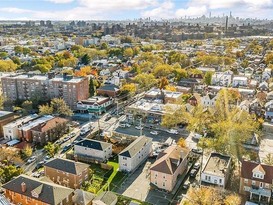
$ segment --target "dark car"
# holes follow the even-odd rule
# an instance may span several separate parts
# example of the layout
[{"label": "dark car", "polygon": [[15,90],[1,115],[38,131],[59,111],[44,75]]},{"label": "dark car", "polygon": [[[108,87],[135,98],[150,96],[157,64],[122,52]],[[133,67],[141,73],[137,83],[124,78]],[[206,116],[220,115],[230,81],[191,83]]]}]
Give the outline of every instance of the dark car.
[{"label": "dark car", "polygon": [[72,144],[68,144],[65,146],[64,147],[62,152],[65,152],[69,150],[72,146]]},{"label": "dark car", "polygon": [[196,177],[198,170],[194,169],[192,169],[190,173],[190,177]]}]

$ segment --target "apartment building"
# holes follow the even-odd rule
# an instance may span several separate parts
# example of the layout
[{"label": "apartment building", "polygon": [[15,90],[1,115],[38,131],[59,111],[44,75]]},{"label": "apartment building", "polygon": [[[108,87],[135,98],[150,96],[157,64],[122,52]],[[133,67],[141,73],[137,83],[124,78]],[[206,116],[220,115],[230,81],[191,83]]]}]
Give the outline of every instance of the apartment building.
[{"label": "apartment building", "polygon": [[164,151],[159,154],[156,160],[152,165],[150,169],[150,181],[152,185],[164,190],[168,191],[172,191],[174,187],[176,184],[178,176],[184,173],[187,169],[188,164],[188,160],[187,158],[189,153],[189,149],[185,148],[183,148],[177,145],[174,145],[169,147]]},{"label": "apartment building", "polygon": [[271,200],[272,196],[273,176],[273,166],[269,165],[262,164],[251,161],[242,161],[241,169],[240,182],[240,186],[239,193],[245,195],[249,201],[259,202],[259,204],[268,204]]},{"label": "apartment building", "polygon": [[36,119],[40,117],[36,114],[32,114],[34,115],[29,115],[18,119],[3,126],[3,131],[4,137],[6,140],[10,140],[19,139],[19,128],[27,123]]},{"label": "apartment building", "polygon": [[144,137],[146,136],[143,136],[139,137],[135,140],[126,148],[119,154],[119,170],[122,171],[132,172],[133,171],[151,154],[152,150],[152,138]]},{"label": "apartment building", "polygon": [[27,100],[33,97],[39,96],[46,100],[47,99],[49,100],[53,98],[63,98],[69,107],[73,109],[76,108],[77,102],[83,100],[87,99],[89,96],[89,82],[88,78],[77,78],[69,75],[57,76],[53,73],[49,73],[48,75],[40,75],[26,74],[3,77],[1,82],[4,96],[9,99],[14,100],[20,99],[21,100]]},{"label": "apartment building", "polygon": [[38,179],[30,177],[26,175],[21,175],[13,179],[7,183],[3,185],[4,190],[6,198],[8,198],[12,204],[31,205],[29,204],[38,205],[64,205],[62,204],[70,205],[74,204],[72,201],[73,193],[73,189],[72,189],[55,184],[51,182],[47,182],[46,180],[40,181]]},{"label": "apartment building", "polygon": [[45,176],[49,178],[55,183],[59,184],[63,186],[68,187],[75,189],[76,188],[80,188],[82,183],[88,179],[89,175],[89,165],[87,164],[70,160],[58,158],[55,158],[45,164],[44,167]]},{"label": "apartment building", "polygon": [[12,112],[4,111],[0,111],[0,139],[3,138],[4,134],[3,130],[3,126],[9,123],[15,119],[16,117],[16,115]]}]

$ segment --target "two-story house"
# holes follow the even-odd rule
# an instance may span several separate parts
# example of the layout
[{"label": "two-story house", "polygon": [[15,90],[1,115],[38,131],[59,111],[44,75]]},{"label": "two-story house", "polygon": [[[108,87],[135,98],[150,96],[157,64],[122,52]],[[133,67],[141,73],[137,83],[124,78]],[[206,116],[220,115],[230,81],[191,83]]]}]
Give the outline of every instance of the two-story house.
[{"label": "two-story house", "polygon": [[155,186],[158,188],[163,189],[168,191],[172,191],[177,181],[177,177],[182,174],[187,170],[188,166],[188,161],[187,156],[188,158],[189,151],[187,148],[183,148],[177,145],[174,145],[169,147],[165,150],[159,154],[156,160],[152,165],[150,168],[150,181],[151,185]]},{"label": "two-story house", "polygon": [[273,166],[258,163],[251,161],[242,161],[241,169],[240,182],[240,186],[239,193],[245,195],[249,198],[250,201],[257,201],[264,204],[265,203],[269,203],[271,199],[272,194],[273,176]]},{"label": "two-story house", "polygon": [[223,86],[227,87],[227,86],[231,85],[232,81],[233,73],[232,71],[227,71],[225,72],[217,72],[212,75],[211,85],[212,83],[212,85]]},{"label": "two-story house", "polygon": [[244,76],[235,76],[233,79],[232,86],[235,87],[247,87],[248,85],[248,78]]},{"label": "two-story house", "polygon": [[73,205],[72,198],[74,189],[69,188],[65,187],[55,184],[51,182],[47,182],[47,180],[39,180],[35,178],[30,177],[26,175],[20,175],[7,183],[3,185],[4,190],[6,198],[10,200],[11,204],[32,205]]},{"label": "two-story house", "polygon": [[81,184],[89,178],[89,165],[84,163],[79,162],[75,162],[71,160],[63,159],[59,158],[55,158],[51,160],[44,164],[44,168],[45,176],[52,180],[55,183],[68,187],[75,189],[76,188],[80,188]]},{"label": "two-story house", "polygon": [[127,147],[122,151],[119,154],[119,170],[122,171],[132,172],[133,171],[146,159],[148,158],[152,151],[152,138],[150,138],[143,136],[141,136],[136,139]]},{"label": "two-story house", "polygon": [[201,105],[204,107],[215,107],[217,98],[217,96],[218,95],[209,93],[207,94],[206,95],[201,97]]},{"label": "two-story house", "polygon": [[112,153],[112,145],[113,144],[91,139],[85,139],[79,142],[74,145],[74,154],[75,158],[80,159],[82,159],[87,161],[90,159],[96,160],[101,162],[106,161],[111,157]]},{"label": "two-story house", "polygon": [[201,173],[201,184],[204,185],[211,185],[216,186],[225,187],[229,179],[230,171],[231,173],[231,157],[217,153],[211,153],[208,160],[205,165]]}]

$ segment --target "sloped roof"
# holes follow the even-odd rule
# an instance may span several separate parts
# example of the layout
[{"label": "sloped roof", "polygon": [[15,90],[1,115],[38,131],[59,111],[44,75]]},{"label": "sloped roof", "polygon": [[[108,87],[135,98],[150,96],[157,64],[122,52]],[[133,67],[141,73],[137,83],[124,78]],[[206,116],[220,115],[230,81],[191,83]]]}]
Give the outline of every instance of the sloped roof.
[{"label": "sloped roof", "polygon": [[83,172],[84,170],[85,169],[89,167],[89,166],[90,165],[79,162],[75,162],[71,160],[63,159],[59,158],[55,158],[44,164],[45,167],[48,167],[72,174],[77,175]]},{"label": "sloped roof", "polygon": [[157,159],[151,167],[150,170],[168,174],[174,174],[177,169],[179,165],[187,156],[189,152],[190,151],[186,148],[183,148],[177,145],[174,145],[169,147],[158,155]]},{"label": "sloped roof", "polygon": [[94,150],[99,150],[103,151],[104,150],[113,144],[109,143],[108,143],[96,140],[90,139],[85,139],[81,141],[75,144],[75,145],[84,147],[89,148],[96,149]]},{"label": "sloped roof", "polygon": [[138,137],[136,140],[135,140],[126,148],[122,151],[119,155],[126,157],[130,157],[131,158],[137,154],[141,148],[142,148],[148,143],[152,141],[152,138],[147,137],[143,136]]},{"label": "sloped roof", "polygon": [[[273,166],[263,164],[255,163],[257,162],[247,161],[242,161],[241,173],[241,177],[247,179],[252,179],[258,181],[264,182],[267,183],[272,184],[273,176]],[[261,169],[261,167],[264,171],[265,172],[264,179],[256,178],[253,177],[253,171],[256,167],[256,169]],[[257,166],[260,165],[260,168]]]},{"label": "sloped roof", "polygon": [[60,124],[62,124],[66,122],[68,122],[68,120],[63,118],[57,117],[54,118],[44,123],[40,124],[32,129],[32,130],[41,132],[45,132],[54,128]]},{"label": "sloped roof", "polygon": [[95,197],[94,201],[98,200],[101,201],[106,205],[111,205],[116,199],[117,201],[117,197],[116,194],[110,191],[105,191],[107,192],[102,192],[101,194],[96,197]]},{"label": "sloped roof", "polygon": [[95,195],[89,192],[84,191],[80,189],[76,189],[74,192],[74,196],[72,198],[73,202],[78,205],[86,205],[90,203],[91,203],[91,202],[95,197]]},{"label": "sloped roof", "polygon": [[[72,189],[55,184],[42,181],[37,180],[39,179],[33,178],[25,175],[21,175],[14,179],[13,179],[4,185],[3,186],[4,189],[9,190],[28,197],[33,198],[36,200],[41,201],[48,204],[55,205],[56,205],[60,203],[73,192],[73,189]],[[25,183],[26,187],[26,191],[22,193],[21,184]],[[38,198],[37,198],[32,195],[32,191],[34,191],[38,194]]]}]

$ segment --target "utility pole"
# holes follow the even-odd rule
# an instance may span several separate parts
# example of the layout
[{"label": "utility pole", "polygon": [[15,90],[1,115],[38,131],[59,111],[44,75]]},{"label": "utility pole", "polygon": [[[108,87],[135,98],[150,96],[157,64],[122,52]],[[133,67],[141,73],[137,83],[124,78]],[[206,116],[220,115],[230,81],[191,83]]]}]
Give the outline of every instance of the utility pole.
[{"label": "utility pole", "polygon": [[140,136],[142,136],[142,116],[140,119]]},{"label": "utility pole", "polygon": [[98,115],[98,136],[100,136],[100,120]]}]

